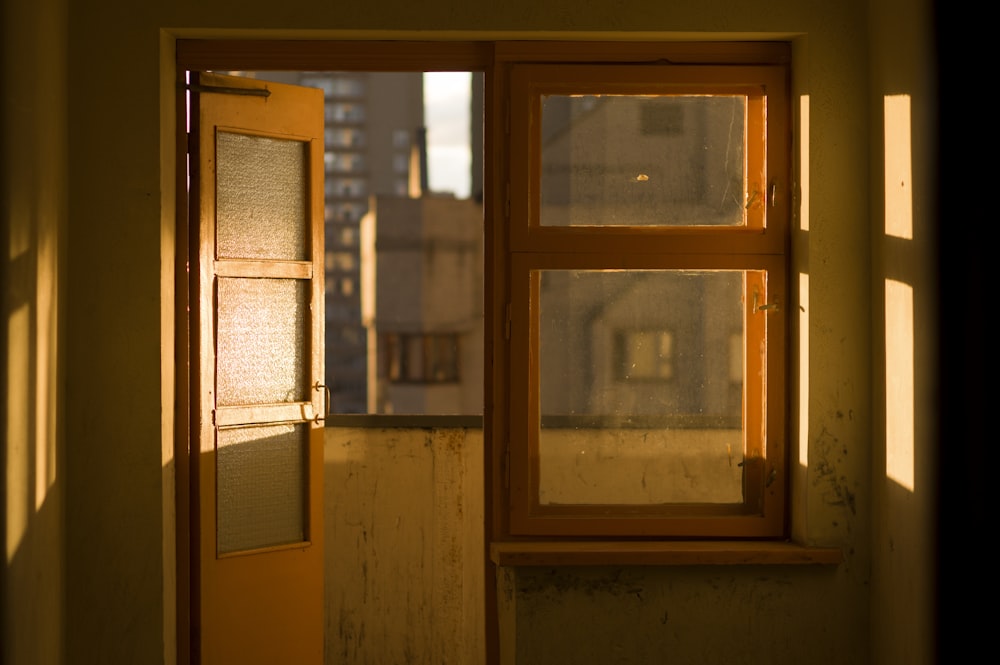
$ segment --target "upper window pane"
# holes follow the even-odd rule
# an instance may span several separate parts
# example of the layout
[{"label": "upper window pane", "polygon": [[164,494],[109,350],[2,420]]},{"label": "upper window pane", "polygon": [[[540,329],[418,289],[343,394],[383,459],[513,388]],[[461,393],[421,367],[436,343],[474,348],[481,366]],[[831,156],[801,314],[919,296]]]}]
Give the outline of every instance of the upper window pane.
[{"label": "upper window pane", "polygon": [[744,224],[745,182],[746,97],[737,95],[700,96],[686,95],[542,95],[540,221],[543,226],[739,226]]},{"label": "upper window pane", "polygon": [[306,175],[308,145],[300,141],[246,135],[230,132],[219,132],[217,136],[217,188],[216,197],[217,249],[219,258],[306,260],[308,248],[306,206],[307,202]]}]

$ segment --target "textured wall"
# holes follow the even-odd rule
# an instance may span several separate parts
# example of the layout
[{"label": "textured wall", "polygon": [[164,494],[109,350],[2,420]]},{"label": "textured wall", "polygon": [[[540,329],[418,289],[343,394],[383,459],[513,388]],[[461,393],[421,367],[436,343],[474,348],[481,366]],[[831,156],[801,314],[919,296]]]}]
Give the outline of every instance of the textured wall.
[{"label": "textured wall", "polygon": [[450,429],[372,429],[332,428],[327,431],[325,488],[326,604],[327,663],[443,665],[481,663],[485,659],[482,435],[480,430]]}]

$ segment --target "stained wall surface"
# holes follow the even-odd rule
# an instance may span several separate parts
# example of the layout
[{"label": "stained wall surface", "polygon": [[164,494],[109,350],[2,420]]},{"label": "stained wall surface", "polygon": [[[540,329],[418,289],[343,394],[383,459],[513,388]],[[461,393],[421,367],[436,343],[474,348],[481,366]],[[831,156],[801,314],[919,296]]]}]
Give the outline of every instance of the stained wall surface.
[{"label": "stained wall surface", "polygon": [[481,429],[448,428],[398,429],[334,427],[327,431],[325,458],[326,662],[376,665],[388,663],[441,664],[481,663],[485,661],[482,436]]}]

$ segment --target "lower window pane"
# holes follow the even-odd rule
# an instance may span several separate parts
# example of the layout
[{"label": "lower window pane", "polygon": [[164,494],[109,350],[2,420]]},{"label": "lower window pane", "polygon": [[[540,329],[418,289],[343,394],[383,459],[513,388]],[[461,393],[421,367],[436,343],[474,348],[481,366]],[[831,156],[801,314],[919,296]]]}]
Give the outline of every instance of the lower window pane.
[{"label": "lower window pane", "polygon": [[740,504],[743,500],[743,371],[743,352],[744,326],[744,272],[736,270],[708,271],[662,270],[543,270],[539,276],[539,503],[545,505],[603,504],[620,505],[651,505],[671,503]]},{"label": "lower window pane", "polygon": [[303,424],[281,424],[277,425],[219,429],[218,437],[217,464],[218,520],[217,547],[220,554],[300,542],[307,538],[306,494],[308,426]]}]

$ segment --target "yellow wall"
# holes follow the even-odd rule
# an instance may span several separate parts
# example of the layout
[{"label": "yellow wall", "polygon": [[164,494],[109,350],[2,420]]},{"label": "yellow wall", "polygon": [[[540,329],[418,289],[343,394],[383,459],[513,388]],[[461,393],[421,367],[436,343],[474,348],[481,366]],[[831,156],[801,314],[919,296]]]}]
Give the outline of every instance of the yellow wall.
[{"label": "yellow wall", "polygon": [[[174,662],[173,459],[173,96],[170,48],[176,36],[221,36],[230,28],[248,36],[371,37],[578,37],[638,38],[767,36],[794,38],[796,213],[793,241],[795,300],[792,421],[794,532],[804,542],[842,546],[847,559],[839,568],[744,567],[508,570],[501,576],[504,663],[613,662],[929,663],[931,487],[933,326],[923,325],[937,302],[920,279],[911,284],[920,333],[913,341],[914,385],[885,376],[892,346],[885,343],[885,273],[912,275],[931,268],[925,244],[885,240],[882,120],[885,95],[911,95],[914,236],[933,226],[928,197],[931,90],[922,58],[926,25],[917,14],[915,30],[900,28],[898,0],[836,2],[719,0],[680,3],[628,1],[463,3],[445,2],[223,1],[5,0],[3,129],[5,417],[4,489],[6,564],[3,591],[2,656],[10,664]],[[906,321],[905,298],[890,321]]]},{"label": "yellow wall", "polygon": [[[935,300],[939,276],[934,259],[938,240],[935,194],[938,172],[937,143],[920,139],[932,135],[937,126],[937,80],[927,75],[936,65],[932,16],[914,9],[905,0],[887,0],[871,8],[873,32],[887,38],[871,41],[870,126],[872,294],[873,423],[872,450],[872,588],[873,662],[925,662],[928,644],[912,636],[934,634],[932,606],[938,604],[924,582],[936,563],[936,533],[928,517],[937,512],[938,378],[936,366],[918,360],[934,356],[938,347],[939,309]],[[947,390],[960,392],[958,385]]]},{"label": "yellow wall", "polygon": [[[67,230],[67,88],[65,4],[62,0],[44,0],[34,5],[5,1],[0,19],[3,73],[2,137],[0,255],[0,295],[4,317],[0,332],[0,345],[4,346],[0,414],[3,429],[0,435],[0,502],[4,507],[0,540],[3,544],[5,570],[0,580],[0,662],[49,664],[62,662],[65,640],[63,613],[67,580],[64,517],[67,486],[64,447],[66,291],[65,254]],[[43,67],[19,66],[28,61]]]}]

